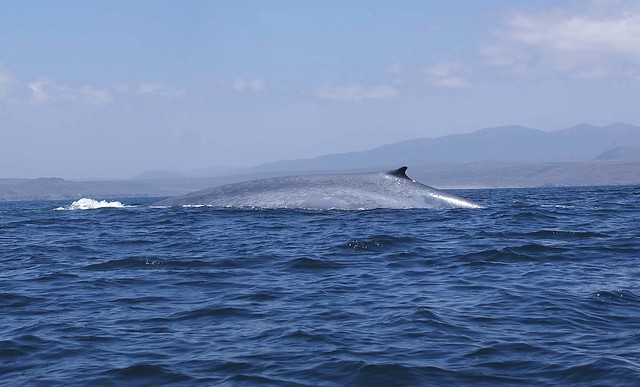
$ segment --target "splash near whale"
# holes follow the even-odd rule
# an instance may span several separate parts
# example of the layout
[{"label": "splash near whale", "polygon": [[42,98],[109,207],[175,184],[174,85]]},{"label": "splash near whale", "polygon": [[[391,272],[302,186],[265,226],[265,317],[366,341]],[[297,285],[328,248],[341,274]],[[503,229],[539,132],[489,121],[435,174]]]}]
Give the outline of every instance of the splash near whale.
[{"label": "splash near whale", "polygon": [[426,208],[431,209],[470,208],[483,208],[478,204],[412,180],[406,174],[407,167],[402,167],[392,171],[354,174],[310,175],[272,178],[231,184],[205,189],[184,195],[166,199],[153,204],[155,206],[197,206],[308,209],[334,209],[355,210],[385,208],[392,209]]}]

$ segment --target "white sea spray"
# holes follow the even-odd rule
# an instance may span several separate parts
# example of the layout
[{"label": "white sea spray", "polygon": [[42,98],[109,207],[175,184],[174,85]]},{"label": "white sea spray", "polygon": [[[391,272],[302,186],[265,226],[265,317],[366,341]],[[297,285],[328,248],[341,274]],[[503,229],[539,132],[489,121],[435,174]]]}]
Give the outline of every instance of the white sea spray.
[{"label": "white sea spray", "polygon": [[99,201],[89,198],[82,198],[75,201],[68,206],[60,207],[55,208],[55,210],[83,210],[105,208],[122,208],[129,207],[118,201],[111,201],[111,202],[104,200]]}]

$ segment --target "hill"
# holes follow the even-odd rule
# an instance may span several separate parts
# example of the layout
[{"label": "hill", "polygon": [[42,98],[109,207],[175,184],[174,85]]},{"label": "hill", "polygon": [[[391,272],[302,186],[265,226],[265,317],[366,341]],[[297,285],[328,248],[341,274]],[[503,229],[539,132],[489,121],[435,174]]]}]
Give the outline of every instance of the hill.
[{"label": "hill", "polygon": [[614,160],[640,160],[640,147],[620,146],[609,150],[596,157],[595,160],[605,160],[609,161]]},{"label": "hill", "polygon": [[269,177],[315,173],[339,173],[390,170],[405,165],[409,166],[408,174],[415,180],[440,188],[526,187],[547,186],[640,184],[640,127],[620,123],[601,127],[585,124],[552,132],[546,132],[521,126],[507,126],[482,129],[471,133],[451,135],[432,139],[423,138],[390,144],[366,151],[327,155],[309,159],[280,161],[242,170],[218,167],[182,173],[153,171],[139,175],[136,179],[103,181],[71,181],[55,178],[25,179],[0,179],[0,200],[69,199],[84,197],[99,198],[117,198],[143,196],[172,196],[218,185]]},{"label": "hill", "polygon": [[365,151],[326,155],[314,158],[280,161],[261,165],[251,169],[255,171],[275,171],[280,170],[297,171],[335,169],[374,168],[380,169],[391,168],[406,164],[418,165],[455,163],[456,164],[486,161],[517,162],[531,163],[538,162],[580,162],[592,160],[612,148],[624,146],[640,147],[640,127],[621,123],[601,127],[585,124],[566,129],[550,132],[519,126],[507,126],[482,129],[471,133],[450,135],[436,138],[424,138],[404,141]]}]

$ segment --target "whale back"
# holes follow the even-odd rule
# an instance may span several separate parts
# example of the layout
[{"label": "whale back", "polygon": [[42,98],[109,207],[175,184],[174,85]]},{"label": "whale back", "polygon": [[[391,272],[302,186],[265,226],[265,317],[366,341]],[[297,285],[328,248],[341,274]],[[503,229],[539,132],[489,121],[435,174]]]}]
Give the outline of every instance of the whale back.
[{"label": "whale back", "polygon": [[203,205],[217,207],[300,208],[305,209],[344,209],[349,210],[383,208],[433,208],[438,209],[464,207],[477,209],[477,204],[414,181],[406,175],[406,166],[392,171],[354,174],[310,175],[282,177],[244,182],[215,187],[162,201],[155,204],[161,206],[188,205]]}]

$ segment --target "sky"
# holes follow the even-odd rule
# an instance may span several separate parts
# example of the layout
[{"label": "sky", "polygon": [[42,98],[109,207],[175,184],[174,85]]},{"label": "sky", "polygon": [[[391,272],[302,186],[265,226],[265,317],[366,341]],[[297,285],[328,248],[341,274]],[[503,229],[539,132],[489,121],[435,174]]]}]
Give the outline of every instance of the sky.
[{"label": "sky", "polygon": [[557,0],[347,1],[195,1],[93,1],[77,0],[41,1],[3,0],[0,4],[0,178],[22,177],[105,178],[128,178],[148,170],[178,171],[223,166],[246,167],[272,161],[362,150],[409,139],[470,132],[487,127],[516,124],[549,131],[586,123],[602,125],[618,122],[640,125],[640,2],[619,0],[561,1]]}]

